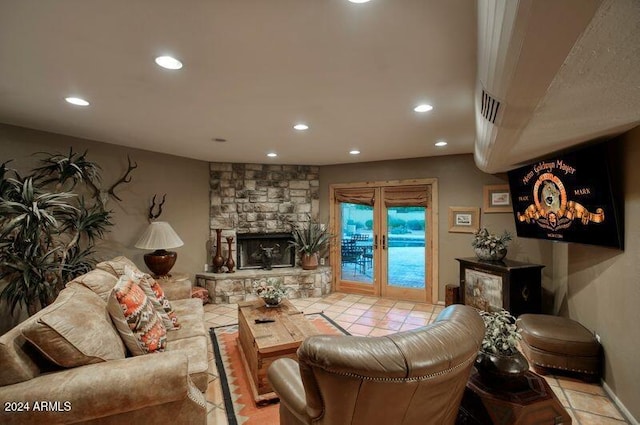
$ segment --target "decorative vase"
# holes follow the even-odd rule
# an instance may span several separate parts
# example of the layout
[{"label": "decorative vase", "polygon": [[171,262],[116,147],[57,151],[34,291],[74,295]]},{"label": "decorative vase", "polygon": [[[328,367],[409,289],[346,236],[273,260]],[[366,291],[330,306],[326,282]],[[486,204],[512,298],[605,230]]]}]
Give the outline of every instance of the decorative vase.
[{"label": "decorative vase", "polygon": [[263,297],[263,299],[265,302],[265,306],[269,308],[278,307],[282,301],[282,298],[277,298]]},{"label": "decorative vase", "polygon": [[310,254],[306,253],[301,253],[301,265],[302,269],[307,270],[314,270],[318,268],[318,253],[314,253]]},{"label": "decorative vase", "polygon": [[489,386],[499,386],[505,388],[513,388],[522,383],[521,379],[529,369],[529,363],[522,353],[518,352],[512,355],[501,355],[480,351],[476,359],[475,366],[479,374],[482,381]]},{"label": "decorative vase", "polygon": [[476,255],[480,260],[489,261],[499,261],[505,258],[508,249],[504,248],[499,250],[490,251],[492,250],[486,248],[476,247],[474,251]]},{"label": "decorative vase", "polygon": [[234,237],[230,236],[227,236],[226,238],[228,245],[228,257],[225,263],[225,265],[227,268],[227,273],[234,273],[235,263],[233,259],[232,250],[232,244]]},{"label": "decorative vase", "polygon": [[222,229],[216,229],[216,240],[217,238],[216,247],[216,253],[212,259],[213,273],[219,273],[222,271],[221,269],[225,262],[225,261],[221,253],[221,237]]}]

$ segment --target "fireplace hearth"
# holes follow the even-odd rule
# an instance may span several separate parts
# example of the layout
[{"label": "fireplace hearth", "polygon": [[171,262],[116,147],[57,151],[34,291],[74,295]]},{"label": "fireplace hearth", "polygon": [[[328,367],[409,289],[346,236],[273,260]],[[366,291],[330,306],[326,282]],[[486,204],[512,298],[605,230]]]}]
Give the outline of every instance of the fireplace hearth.
[{"label": "fireplace hearth", "polygon": [[291,233],[237,233],[237,267],[239,270],[254,269],[261,269],[294,267],[296,258],[294,249],[289,249],[289,242],[293,240]]}]

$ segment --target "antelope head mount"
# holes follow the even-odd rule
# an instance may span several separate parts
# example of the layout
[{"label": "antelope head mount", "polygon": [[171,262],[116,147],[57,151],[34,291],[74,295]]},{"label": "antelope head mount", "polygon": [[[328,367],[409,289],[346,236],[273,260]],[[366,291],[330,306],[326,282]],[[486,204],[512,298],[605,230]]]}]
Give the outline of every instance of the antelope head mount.
[{"label": "antelope head mount", "polygon": [[157,219],[161,215],[162,211],[162,208],[165,202],[166,198],[166,193],[162,196],[162,201],[159,202],[157,206],[157,213],[153,212],[156,208],[156,195],[155,193],[152,200],[152,204],[149,209],[149,221],[153,221]]}]

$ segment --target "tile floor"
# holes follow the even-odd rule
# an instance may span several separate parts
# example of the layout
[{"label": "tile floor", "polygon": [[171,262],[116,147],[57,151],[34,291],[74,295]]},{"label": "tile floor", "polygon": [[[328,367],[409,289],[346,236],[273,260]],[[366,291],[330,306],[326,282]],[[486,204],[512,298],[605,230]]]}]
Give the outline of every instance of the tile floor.
[{"label": "tile floor", "polygon": [[[439,305],[398,301],[355,295],[334,293],[322,298],[307,298],[290,300],[296,307],[306,313],[322,312],[346,329],[353,335],[368,336],[379,336],[420,327],[432,322],[444,307]],[[596,384],[588,384],[569,378],[557,376],[546,376],[547,381],[571,416],[575,425],[619,425],[628,423],[606,394],[601,386]],[[222,395],[211,344],[209,344],[210,380],[206,396],[209,410],[208,417],[208,425],[227,425]],[[206,326],[212,327],[237,323],[237,304],[209,304],[205,306]]]}]

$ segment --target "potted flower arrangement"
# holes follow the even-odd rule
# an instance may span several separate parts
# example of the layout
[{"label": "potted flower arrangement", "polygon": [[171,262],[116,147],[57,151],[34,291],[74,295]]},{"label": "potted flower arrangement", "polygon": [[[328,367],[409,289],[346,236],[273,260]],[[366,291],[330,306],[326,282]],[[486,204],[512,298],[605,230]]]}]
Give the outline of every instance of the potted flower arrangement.
[{"label": "potted flower arrangement", "polygon": [[315,270],[318,266],[318,256],[326,251],[333,236],[329,231],[327,226],[318,222],[311,218],[306,225],[298,226],[294,227],[292,231],[293,239],[290,243],[290,247],[296,250],[300,255],[300,262],[303,269],[308,270]]},{"label": "potted flower arrangement", "polygon": [[286,297],[288,290],[280,281],[274,278],[268,278],[265,280],[257,281],[252,284],[254,293],[265,301],[266,307],[274,307],[279,305]]},{"label": "potted flower arrangement", "polygon": [[483,319],[486,330],[481,349],[476,360],[476,369],[487,383],[499,384],[503,385],[511,382],[517,382],[516,378],[522,376],[529,368],[529,363],[518,349],[518,341],[522,338],[516,326],[514,317],[506,310],[492,312],[478,311]]},{"label": "potted flower arrangement", "polygon": [[474,234],[474,238],[472,244],[476,255],[479,259],[487,261],[497,261],[501,260],[506,256],[508,244],[512,240],[512,236],[506,229],[501,236],[498,236],[489,232],[487,228],[481,228]]}]

